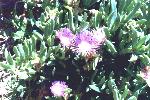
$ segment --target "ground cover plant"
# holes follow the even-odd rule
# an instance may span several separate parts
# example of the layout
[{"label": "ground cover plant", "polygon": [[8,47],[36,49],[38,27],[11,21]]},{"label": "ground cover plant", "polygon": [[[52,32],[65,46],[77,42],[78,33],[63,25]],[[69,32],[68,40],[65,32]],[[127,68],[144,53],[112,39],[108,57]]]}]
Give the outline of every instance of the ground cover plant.
[{"label": "ground cover plant", "polygon": [[3,100],[150,100],[150,24],[150,0],[1,0],[0,3],[0,78],[0,98]]}]

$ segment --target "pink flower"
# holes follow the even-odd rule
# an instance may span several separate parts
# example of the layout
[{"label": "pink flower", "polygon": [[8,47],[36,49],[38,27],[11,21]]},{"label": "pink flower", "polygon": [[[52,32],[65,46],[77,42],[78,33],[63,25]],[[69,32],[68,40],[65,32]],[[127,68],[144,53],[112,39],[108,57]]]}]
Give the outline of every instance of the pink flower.
[{"label": "pink flower", "polygon": [[145,68],[140,71],[140,76],[144,79],[150,79],[150,67],[148,66],[145,67]]},{"label": "pink flower", "polygon": [[51,88],[50,86],[51,92],[52,92],[54,96],[59,97],[63,96],[64,97],[66,95],[65,92],[68,88],[68,87],[65,82],[58,81],[54,81],[56,82],[53,82]]},{"label": "pink flower", "polygon": [[64,47],[70,48],[72,51],[83,56],[87,58],[92,58],[96,55],[97,51],[97,49],[99,49],[101,45],[105,42],[106,38],[105,34],[103,30],[103,28],[100,28],[96,30],[90,31],[86,30],[82,31],[78,34],[76,35],[72,34],[71,30],[67,28],[61,28],[60,30],[56,32],[56,37],[60,39],[60,42],[63,46]]},{"label": "pink flower", "polygon": [[150,87],[150,66],[145,67],[143,70],[142,68],[142,72],[141,70],[139,76],[143,78],[145,80],[149,87]]},{"label": "pink flower", "polygon": [[90,31],[86,30],[81,32],[79,33],[81,34],[77,34],[73,42],[73,46],[72,50],[77,53],[82,55],[83,56],[90,58],[94,56],[96,54],[96,50],[98,47],[97,43],[96,45],[95,42],[96,44],[95,37],[94,39]]},{"label": "pink flower", "polygon": [[71,45],[71,41],[72,41],[74,37],[74,33],[73,35],[72,32],[70,29],[66,28],[61,28],[60,30],[56,31],[56,37],[59,38],[60,42],[61,43],[63,47],[68,47],[68,49]]}]

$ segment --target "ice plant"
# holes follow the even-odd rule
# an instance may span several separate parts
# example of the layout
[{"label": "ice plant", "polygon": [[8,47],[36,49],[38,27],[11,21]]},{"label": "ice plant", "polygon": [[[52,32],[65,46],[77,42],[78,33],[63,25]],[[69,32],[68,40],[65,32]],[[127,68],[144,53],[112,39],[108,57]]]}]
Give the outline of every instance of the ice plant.
[{"label": "ice plant", "polygon": [[55,97],[65,97],[66,96],[66,92],[65,92],[68,88],[68,87],[65,82],[59,81],[54,81],[52,84],[52,86],[50,88],[51,91]]},{"label": "ice plant", "polygon": [[89,58],[93,57],[96,53],[96,48],[97,50],[98,46],[99,45],[95,44],[96,42],[91,33],[91,31],[85,30],[81,32],[80,33],[79,35],[78,33],[74,39],[73,44],[73,51],[74,51],[79,54],[81,54],[81,55],[86,57]]},{"label": "ice plant", "polygon": [[60,30],[56,31],[56,37],[59,38],[60,42],[63,47],[65,47],[69,48],[71,46],[71,42],[74,37],[74,33],[73,35],[72,32],[70,29],[66,28],[61,28]]}]

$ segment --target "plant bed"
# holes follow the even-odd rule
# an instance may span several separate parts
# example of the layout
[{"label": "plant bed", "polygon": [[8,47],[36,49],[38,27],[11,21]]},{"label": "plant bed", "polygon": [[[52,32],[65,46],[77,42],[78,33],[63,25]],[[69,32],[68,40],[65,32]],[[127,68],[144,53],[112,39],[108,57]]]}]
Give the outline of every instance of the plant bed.
[{"label": "plant bed", "polygon": [[1,0],[0,3],[0,78],[0,98],[3,100],[149,100],[150,84],[150,21],[150,2],[146,0],[74,0]]}]

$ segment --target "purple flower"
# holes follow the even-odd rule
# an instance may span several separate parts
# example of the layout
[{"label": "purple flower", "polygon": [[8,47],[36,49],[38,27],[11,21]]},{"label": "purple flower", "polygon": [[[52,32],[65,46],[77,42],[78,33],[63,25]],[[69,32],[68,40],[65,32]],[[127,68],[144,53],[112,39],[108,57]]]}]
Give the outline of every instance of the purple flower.
[{"label": "purple flower", "polygon": [[76,54],[80,54],[85,57],[90,58],[94,57],[96,54],[97,49],[105,42],[106,38],[105,34],[104,33],[103,28],[100,28],[96,30],[90,31],[86,30],[82,31],[78,34],[76,35],[72,34],[71,30],[67,28],[62,28],[56,32],[56,37],[60,39],[60,43],[64,46],[62,47],[66,47],[72,49],[72,51],[78,53]]},{"label": "purple flower", "polygon": [[98,47],[98,45],[94,43],[96,43],[95,38],[93,38],[92,33],[90,31],[86,30],[81,32],[79,33],[81,34],[77,34],[73,42],[73,46],[72,50],[78,53],[78,54],[82,54],[81,55],[89,58],[93,57],[96,53],[96,50]]},{"label": "purple flower", "polygon": [[60,30],[56,31],[56,37],[60,39],[60,43],[61,43],[63,47],[68,47],[68,49],[71,45],[71,42],[74,37],[74,33],[73,35],[72,32],[70,29],[66,28],[61,28]]},{"label": "purple flower", "polygon": [[141,70],[139,76],[143,78],[145,80],[149,87],[150,87],[150,66],[146,66],[145,68]]},{"label": "purple flower", "polygon": [[66,95],[65,92],[68,88],[68,87],[65,82],[58,81],[54,81],[52,84],[51,88],[50,86],[51,92],[52,92],[54,96],[58,97],[63,96],[64,97]]}]

